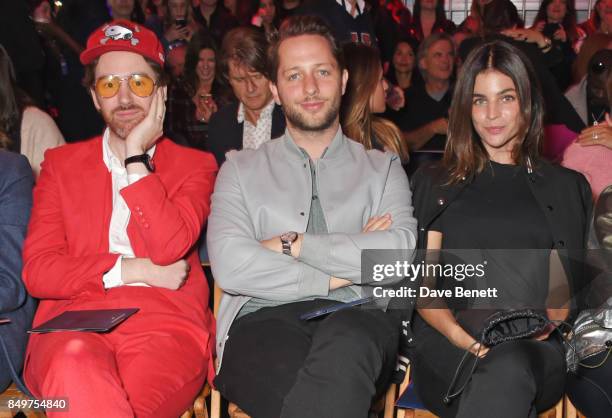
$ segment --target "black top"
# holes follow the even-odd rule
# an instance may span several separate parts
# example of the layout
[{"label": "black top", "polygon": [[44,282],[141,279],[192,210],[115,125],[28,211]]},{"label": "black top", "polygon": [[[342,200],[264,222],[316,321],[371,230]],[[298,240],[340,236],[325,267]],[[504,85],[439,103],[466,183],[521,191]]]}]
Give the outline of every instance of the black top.
[{"label": "black top", "polygon": [[[405,91],[405,99],[406,105],[398,111],[389,110],[386,114],[402,131],[412,131],[417,129],[430,122],[442,117],[447,118],[452,96],[452,87],[451,85],[440,101],[435,100],[427,92],[424,84],[419,83],[415,83]],[[446,135],[434,135],[420,150],[444,150],[446,139]]]},{"label": "black top", "polygon": [[[443,232],[442,249],[470,249],[467,253],[459,252],[460,261],[448,260],[445,252],[442,257],[448,262],[474,264],[485,263],[485,276],[480,279],[469,278],[462,281],[448,280],[440,281],[440,287],[480,289],[495,288],[497,292],[496,298],[456,299],[448,301],[459,323],[474,336],[482,329],[484,319],[494,311],[527,307],[543,310],[548,294],[550,249],[554,246],[553,238],[544,215],[528,185],[523,166],[497,164],[491,161],[482,173],[478,174],[430,226],[430,230]],[[484,304],[488,304],[487,309],[469,310],[468,308]]]},{"label": "black top", "polygon": [[454,249],[548,249],[553,247],[553,240],[544,215],[528,186],[526,177],[520,172],[526,169],[516,165],[505,165],[490,161],[484,171],[478,175],[474,179],[459,195],[453,202],[431,225],[429,229],[444,232],[443,248]]}]

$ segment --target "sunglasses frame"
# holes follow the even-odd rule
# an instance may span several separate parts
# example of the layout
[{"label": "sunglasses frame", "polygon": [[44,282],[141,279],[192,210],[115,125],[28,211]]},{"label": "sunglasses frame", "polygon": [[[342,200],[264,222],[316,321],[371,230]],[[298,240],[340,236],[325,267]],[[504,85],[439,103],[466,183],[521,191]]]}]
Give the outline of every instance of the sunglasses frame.
[{"label": "sunglasses frame", "polygon": [[[125,76],[123,76],[112,74],[102,76],[96,79],[94,85],[94,91],[104,99],[108,99],[116,96],[124,81],[129,80],[136,76],[145,77],[153,81],[153,85],[154,87],[149,95],[145,96],[141,96],[134,91],[129,83],[128,84],[131,93],[135,94],[138,97],[144,98],[149,97],[154,93],[156,85],[158,87],[158,82],[147,74],[143,73],[136,73]],[[109,78],[114,78],[119,80],[119,87],[113,95],[109,96],[104,96],[99,93],[97,88],[99,81],[105,79]]]}]

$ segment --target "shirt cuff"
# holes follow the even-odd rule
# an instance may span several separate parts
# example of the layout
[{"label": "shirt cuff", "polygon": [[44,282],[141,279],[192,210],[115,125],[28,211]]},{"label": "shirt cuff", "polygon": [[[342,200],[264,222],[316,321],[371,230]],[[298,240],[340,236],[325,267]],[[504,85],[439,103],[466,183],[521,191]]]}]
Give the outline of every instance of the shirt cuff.
[{"label": "shirt cuff", "polygon": [[129,185],[130,184],[132,184],[140,180],[148,175],[149,174],[128,174],[127,176]]},{"label": "shirt cuff", "polygon": [[119,256],[114,266],[107,272],[103,276],[103,281],[105,290],[106,289],[122,286],[125,284],[122,280],[122,262],[123,256]]},{"label": "shirt cuff", "polygon": [[331,237],[327,234],[319,234],[319,235],[304,233],[300,253],[298,260],[312,266],[323,266],[327,265],[328,260],[331,249]]}]

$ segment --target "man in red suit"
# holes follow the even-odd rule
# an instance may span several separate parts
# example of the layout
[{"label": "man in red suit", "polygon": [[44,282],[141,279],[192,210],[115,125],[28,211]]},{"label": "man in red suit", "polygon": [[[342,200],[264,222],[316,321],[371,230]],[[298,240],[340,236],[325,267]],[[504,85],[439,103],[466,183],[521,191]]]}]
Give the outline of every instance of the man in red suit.
[{"label": "man in red suit", "polygon": [[95,105],[108,125],[102,136],[47,152],[35,191],[33,210],[24,249],[24,278],[28,291],[41,301],[34,322],[34,327],[67,310],[139,307],[138,312],[109,333],[65,332],[32,335],[26,356],[25,380],[34,395],[41,398],[68,398],[68,413],[48,411],[47,416],[102,417],[177,417],[188,408],[207,378],[213,378],[214,320],[207,306],[208,289],[195,246],[209,211],[209,200],[217,167],[212,155],[178,146],[162,135],[166,90],[162,69],[164,59],[162,46],[152,32],[132,22],[116,21],[105,25],[91,35],[80,59],[86,67],[86,79]]}]

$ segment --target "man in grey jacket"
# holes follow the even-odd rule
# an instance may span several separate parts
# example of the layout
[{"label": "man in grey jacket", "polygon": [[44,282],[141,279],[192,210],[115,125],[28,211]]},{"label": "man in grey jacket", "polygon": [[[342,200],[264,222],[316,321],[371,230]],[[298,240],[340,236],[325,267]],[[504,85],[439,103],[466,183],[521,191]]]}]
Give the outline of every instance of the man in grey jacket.
[{"label": "man in grey jacket", "polygon": [[342,302],[349,302],[372,294],[372,278],[361,278],[361,250],[366,249],[414,249],[416,244],[416,221],[412,215],[411,196],[407,178],[396,155],[366,149],[344,136],[339,125],[339,105],[348,77],[342,61],[342,54],[328,27],[317,17],[298,16],[288,19],[281,27],[277,41],[270,46],[269,60],[271,88],[275,100],[285,110],[287,130],[281,138],[267,142],[257,150],[231,151],[218,175],[209,219],[208,242],[213,273],[223,292],[217,324],[217,350],[220,368],[215,383],[222,394],[254,418],[300,417],[335,418],[365,416],[374,398],[384,390],[395,365],[398,342],[398,324],[389,314],[372,306],[350,308],[310,321],[299,320],[301,314]]}]

